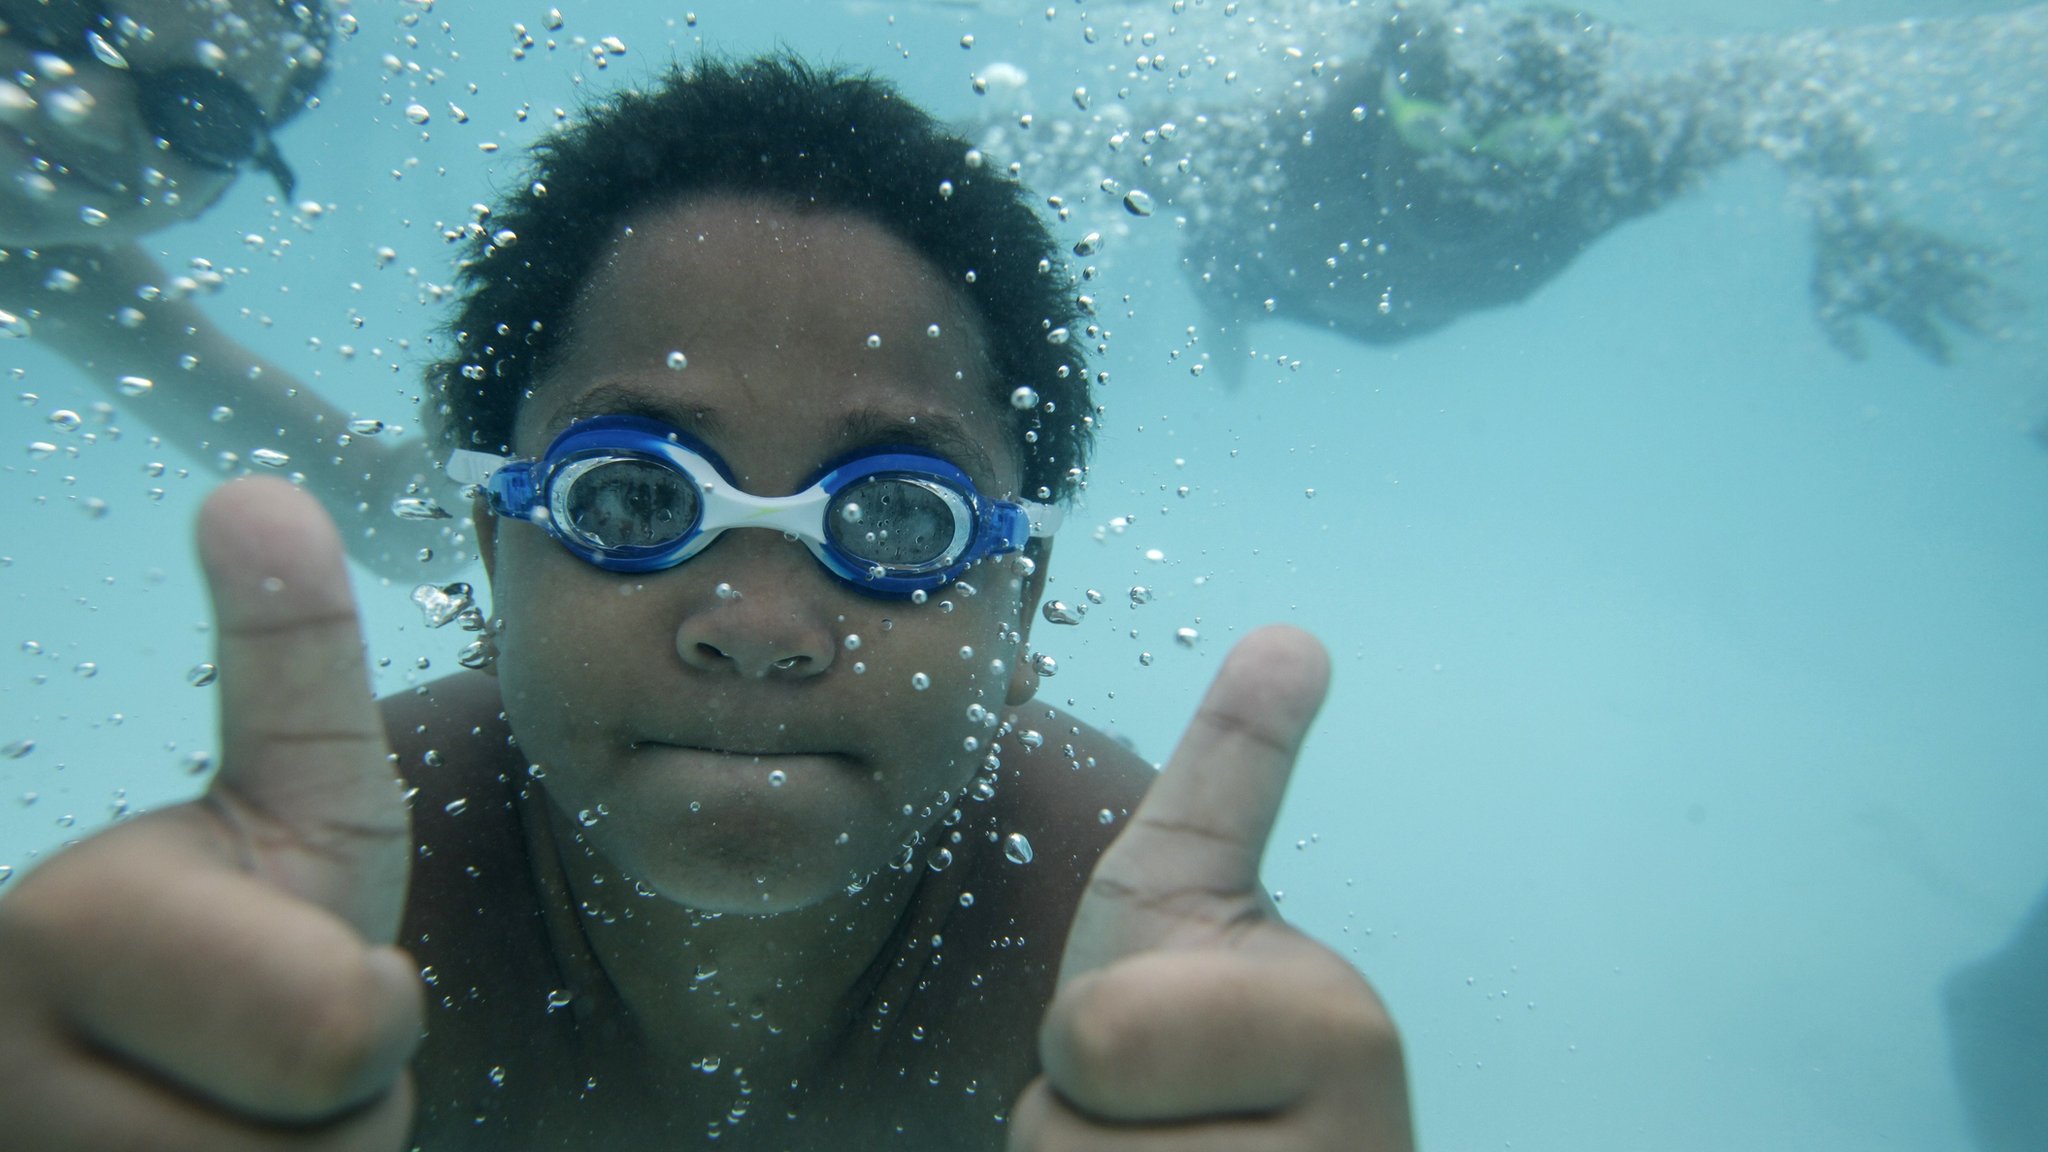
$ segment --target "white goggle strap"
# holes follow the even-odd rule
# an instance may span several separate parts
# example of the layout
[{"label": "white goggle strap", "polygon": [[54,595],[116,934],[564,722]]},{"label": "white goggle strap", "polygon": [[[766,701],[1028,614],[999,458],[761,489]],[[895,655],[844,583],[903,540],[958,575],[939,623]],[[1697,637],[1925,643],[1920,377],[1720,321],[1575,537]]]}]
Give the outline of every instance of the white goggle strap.
[{"label": "white goggle strap", "polygon": [[447,475],[458,484],[473,485],[485,484],[493,472],[510,462],[509,458],[468,449],[456,449],[451,452],[446,468]]},{"label": "white goggle strap", "polygon": [[1034,538],[1044,538],[1053,536],[1062,524],[1065,510],[1061,506],[1024,501],[1017,501],[1018,506],[1023,510],[1030,523],[1030,536]]}]

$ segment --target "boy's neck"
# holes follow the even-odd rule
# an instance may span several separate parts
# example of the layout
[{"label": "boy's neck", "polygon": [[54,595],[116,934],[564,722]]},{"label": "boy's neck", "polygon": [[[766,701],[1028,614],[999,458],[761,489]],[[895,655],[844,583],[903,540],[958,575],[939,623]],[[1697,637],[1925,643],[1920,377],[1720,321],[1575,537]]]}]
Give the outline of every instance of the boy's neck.
[{"label": "boy's neck", "polygon": [[[589,949],[603,987],[576,992],[600,1000],[590,1010],[616,1014],[640,1042],[644,1058],[669,1076],[743,1068],[753,1085],[784,1085],[819,1074],[841,1052],[850,1029],[869,1015],[870,1000],[899,952],[922,876],[885,870],[857,895],[834,898],[817,906],[766,916],[707,914],[657,896],[641,898],[608,862],[577,847],[574,822],[552,802],[543,800],[549,833],[544,839],[557,857],[571,912]],[[565,969],[574,972],[576,961],[563,956]]]}]

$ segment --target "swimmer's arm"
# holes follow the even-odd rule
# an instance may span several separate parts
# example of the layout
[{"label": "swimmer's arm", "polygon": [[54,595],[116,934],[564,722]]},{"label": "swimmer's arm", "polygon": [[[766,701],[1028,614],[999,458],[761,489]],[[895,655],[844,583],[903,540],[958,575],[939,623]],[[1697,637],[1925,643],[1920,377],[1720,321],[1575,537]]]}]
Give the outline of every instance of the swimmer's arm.
[{"label": "swimmer's arm", "polygon": [[[205,459],[230,450],[248,464],[255,449],[268,449],[290,458],[280,471],[304,474],[304,484],[338,524],[351,557],[382,576],[419,579],[434,571],[418,559],[422,549],[443,547],[441,522],[404,520],[391,513],[392,502],[416,482],[424,492],[446,494],[420,441],[353,437],[341,447],[351,416],[278,366],[235,341],[138,245],[117,248],[46,248],[34,260],[21,250],[0,253],[0,307],[27,318],[35,339],[76,365],[86,377],[175,448]],[[145,395],[120,382],[131,377],[153,382]],[[225,423],[213,419],[220,407],[234,413]]]}]

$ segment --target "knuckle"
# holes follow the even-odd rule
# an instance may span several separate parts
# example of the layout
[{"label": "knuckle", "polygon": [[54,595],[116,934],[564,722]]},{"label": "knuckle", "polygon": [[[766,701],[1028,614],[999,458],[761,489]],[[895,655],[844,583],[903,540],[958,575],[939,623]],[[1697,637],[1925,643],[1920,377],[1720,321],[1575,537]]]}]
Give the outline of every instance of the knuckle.
[{"label": "knuckle", "polygon": [[278,1104],[291,1110],[315,1113],[336,1110],[365,1100],[387,1085],[403,1068],[393,1053],[393,1034],[402,1024],[389,990],[368,962],[368,954],[359,951],[353,956],[337,960],[321,978],[310,982],[277,1016],[272,1033],[276,1047],[272,1054]]},{"label": "knuckle", "polygon": [[1072,1074],[1079,1082],[1100,1086],[1116,1085],[1133,1069],[1148,1067],[1158,1039],[1148,1020],[1141,990],[1128,987],[1129,982],[1118,980],[1113,970],[1089,974],[1072,988],[1072,1001],[1068,1004],[1065,1053]]}]

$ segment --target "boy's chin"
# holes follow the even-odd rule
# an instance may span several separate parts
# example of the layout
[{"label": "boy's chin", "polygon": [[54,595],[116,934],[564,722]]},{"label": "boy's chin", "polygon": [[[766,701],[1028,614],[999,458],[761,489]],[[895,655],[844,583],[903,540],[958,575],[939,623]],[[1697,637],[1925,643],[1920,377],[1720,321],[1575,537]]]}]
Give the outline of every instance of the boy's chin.
[{"label": "boy's chin", "polygon": [[881,867],[787,867],[768,874],[750,869],[731,871],[716,867],[664,869],[657,867],[650,878],[636,878],[635,892],[645,897],[659,899],[702,915],[774,916],[853,905],[868,900],[899,873]]}]

